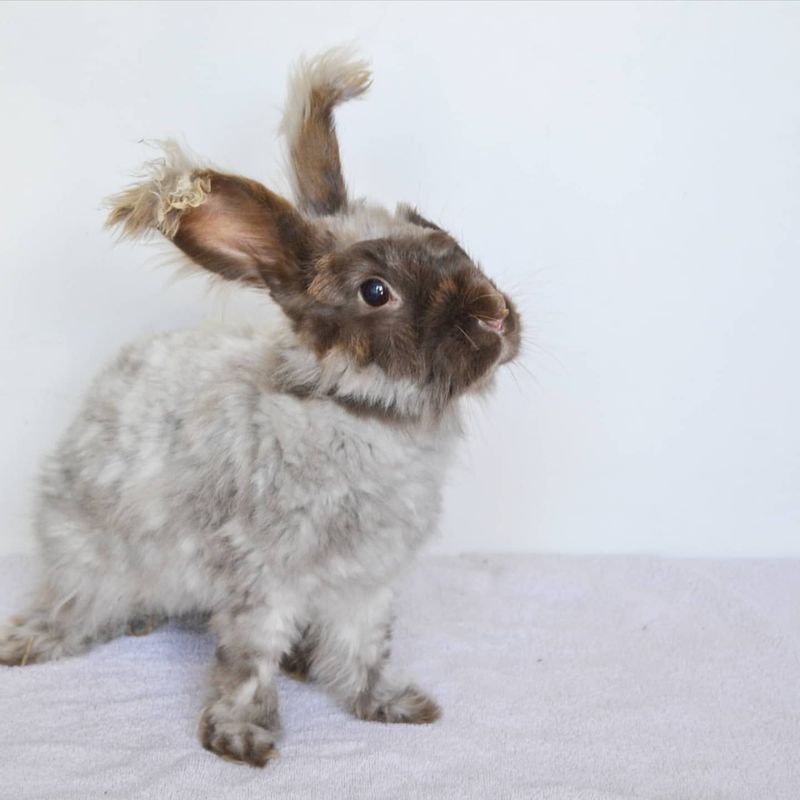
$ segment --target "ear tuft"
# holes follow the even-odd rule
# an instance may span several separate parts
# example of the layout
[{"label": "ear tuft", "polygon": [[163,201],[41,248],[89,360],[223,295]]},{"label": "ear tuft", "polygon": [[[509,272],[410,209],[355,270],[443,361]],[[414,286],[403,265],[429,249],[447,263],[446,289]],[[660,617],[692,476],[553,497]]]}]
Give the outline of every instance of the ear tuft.
[{"label": "ear tuft", "polygon": [[330,49],[312,58],[301,58],[289,77],[287,99],[281,124],[281,130],[290,141],[294,140],[311,115],[322,108],[328,113],[337,105],[364,94],[372,83],[369,62],[358,58],[354,48],[343,46]]},{"label": "ear tuft", "polygon": [[268,288],[274,298],[286,306],[292,296],[304,291],[307,270],[322,245],[316,229],[286,200],[255,181],[235,175],[221,173],[209,168],[197,168],[173,141],[161,144],[165,155],[144,165],[143,180],[110,199],[111,211],[106,225],[119,227],[123,236],[145,236],[155,231],[160,232],[200,267],[223,278],[259,288]]},{"label": "ear tuft", "polygon": [[197,207],[204,203],[211,190],[210,173],[206,170],[198,168],[174,140],[158,142],[165,155],[145,163],[140,176],[143,180],[110,197],[106,202],[111,209],[106,222],[107,227],[120,226],[121,237],[140,237],[157,230],[171,240],[176,235],[183,213],[188,209]]},{"label": "ear tuft", "polygon": [[396,209],[396,215],[401,218],[419,227],[430,229],[436,231],[443,231],[440,227],[421,215],[415,207],[406,203],[398,203]]}]

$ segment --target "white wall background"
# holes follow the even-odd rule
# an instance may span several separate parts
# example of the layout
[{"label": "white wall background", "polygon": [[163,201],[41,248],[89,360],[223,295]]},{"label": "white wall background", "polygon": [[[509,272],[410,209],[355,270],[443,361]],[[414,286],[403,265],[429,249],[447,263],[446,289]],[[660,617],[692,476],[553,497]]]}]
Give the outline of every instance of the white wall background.
[{"label": "white wall background", "polygon": [[[150,331],[180,327],[221,311],[202,283],[175,282],[146,246],[114,245],[102,225],[101,198],[120,188],[149,153],[139,140],[177,134],[220,166],[273,182],[279,171],[276,131],[288,65],[301,53],[355,40],[374,62],[375,84],[366,101],[341,109],[339,127],[346,171],[354,191],[385,201],[408,200],[451,229],[523,305],[531,341],[522,365],[503,376],[498,394],[471,413],[472,433],[452,477],[439,549],[534,550],[729,555],[800,555],[800,5],[794,4],[495,4],[192,4],[1,4],[0,9],[0,376],[0,552],[30,549],[29,512],[37,461],[66,425],[90,376],[124,341]],[[239,313],[236,300],[223,313]]]}]

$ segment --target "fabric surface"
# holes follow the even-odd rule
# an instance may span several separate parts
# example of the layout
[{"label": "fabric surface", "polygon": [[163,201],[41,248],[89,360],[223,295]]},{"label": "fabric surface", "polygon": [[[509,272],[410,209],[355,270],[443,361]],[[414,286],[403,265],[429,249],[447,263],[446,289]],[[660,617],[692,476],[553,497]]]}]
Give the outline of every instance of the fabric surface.
[{"label": "fabric surface", "polygon": [[[194,732],[213,644],[205,633],[171,625],[142,638],[124,638],[98,647],[84,657],[22,668],[0,668],[0,798],[103,798],[336,798],[522,798],[533,800],[611,800],[636,798],[797,800],[800,791],[800,561],[732,561],[668,560],[633,557],[470,556],[422,559],[399,600],[393,658],[443,705],[443,720],[431,726],[386,725],[352,720],[317,689],[280,677],[279,690],[285,731],[278,759],[262,771],[225,762],[201,749]],[[0,558],[0,614],[16,612],[34,577],[30,559]]]}]

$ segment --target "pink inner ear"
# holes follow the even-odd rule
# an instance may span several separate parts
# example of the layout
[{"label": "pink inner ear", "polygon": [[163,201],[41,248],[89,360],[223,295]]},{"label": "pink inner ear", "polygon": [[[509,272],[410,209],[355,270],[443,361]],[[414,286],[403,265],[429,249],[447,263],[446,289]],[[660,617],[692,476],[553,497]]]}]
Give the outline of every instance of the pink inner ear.
[{"label": "pink inner ear", "polygon": [[275,212],[269,205],[249,191],[247,185],[238,185],[231,180],[221,178],[212,181],[212,190],[202,204],[185,212],[174,240],[178,246],[200,265],[229,279],[257,285],[271,284],[270,278],[280,279],[269,267],[278,272],[283,268],[280,232],[273,217]]},{"label": "pink inner ear", "polygon": [[313,246],[313,231],[292,205],[257,182],[240,177],[207,172],[210,189],[202,203],[183,212],[178,230],[173,239],[174,243],[199,265],[226,278],[262,287],[266,285],[272,291],[285,290],[298,284],[300,265],[308,258]]},{"label": "pink inner ear", "polygon": [[191,214],[191,219],[185,220],[192,231],[187,231],[204,250],[216,254],[229,264],[234,263],[238,264],[242,272],[241,278],[245,280],[257,280],[260,276],[257,264],[270,260],[272,255],[269,238],[270,226],[260,213],[253,214],[254,208],[244,208],[243,204],[212,192],[204,203]]}]

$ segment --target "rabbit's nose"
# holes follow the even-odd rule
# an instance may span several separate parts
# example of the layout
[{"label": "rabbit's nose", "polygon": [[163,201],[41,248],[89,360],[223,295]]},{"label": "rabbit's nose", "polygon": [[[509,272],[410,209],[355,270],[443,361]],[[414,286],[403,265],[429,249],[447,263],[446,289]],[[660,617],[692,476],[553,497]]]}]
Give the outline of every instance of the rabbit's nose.
[{"label": "rabbit's nose", "polygon": [[480,326],[490,331],[500,334],[504,333],[504,322],[509,313],[508,307],[503,307],[496,317],[489,318],[483,317],[478,320]]}]

